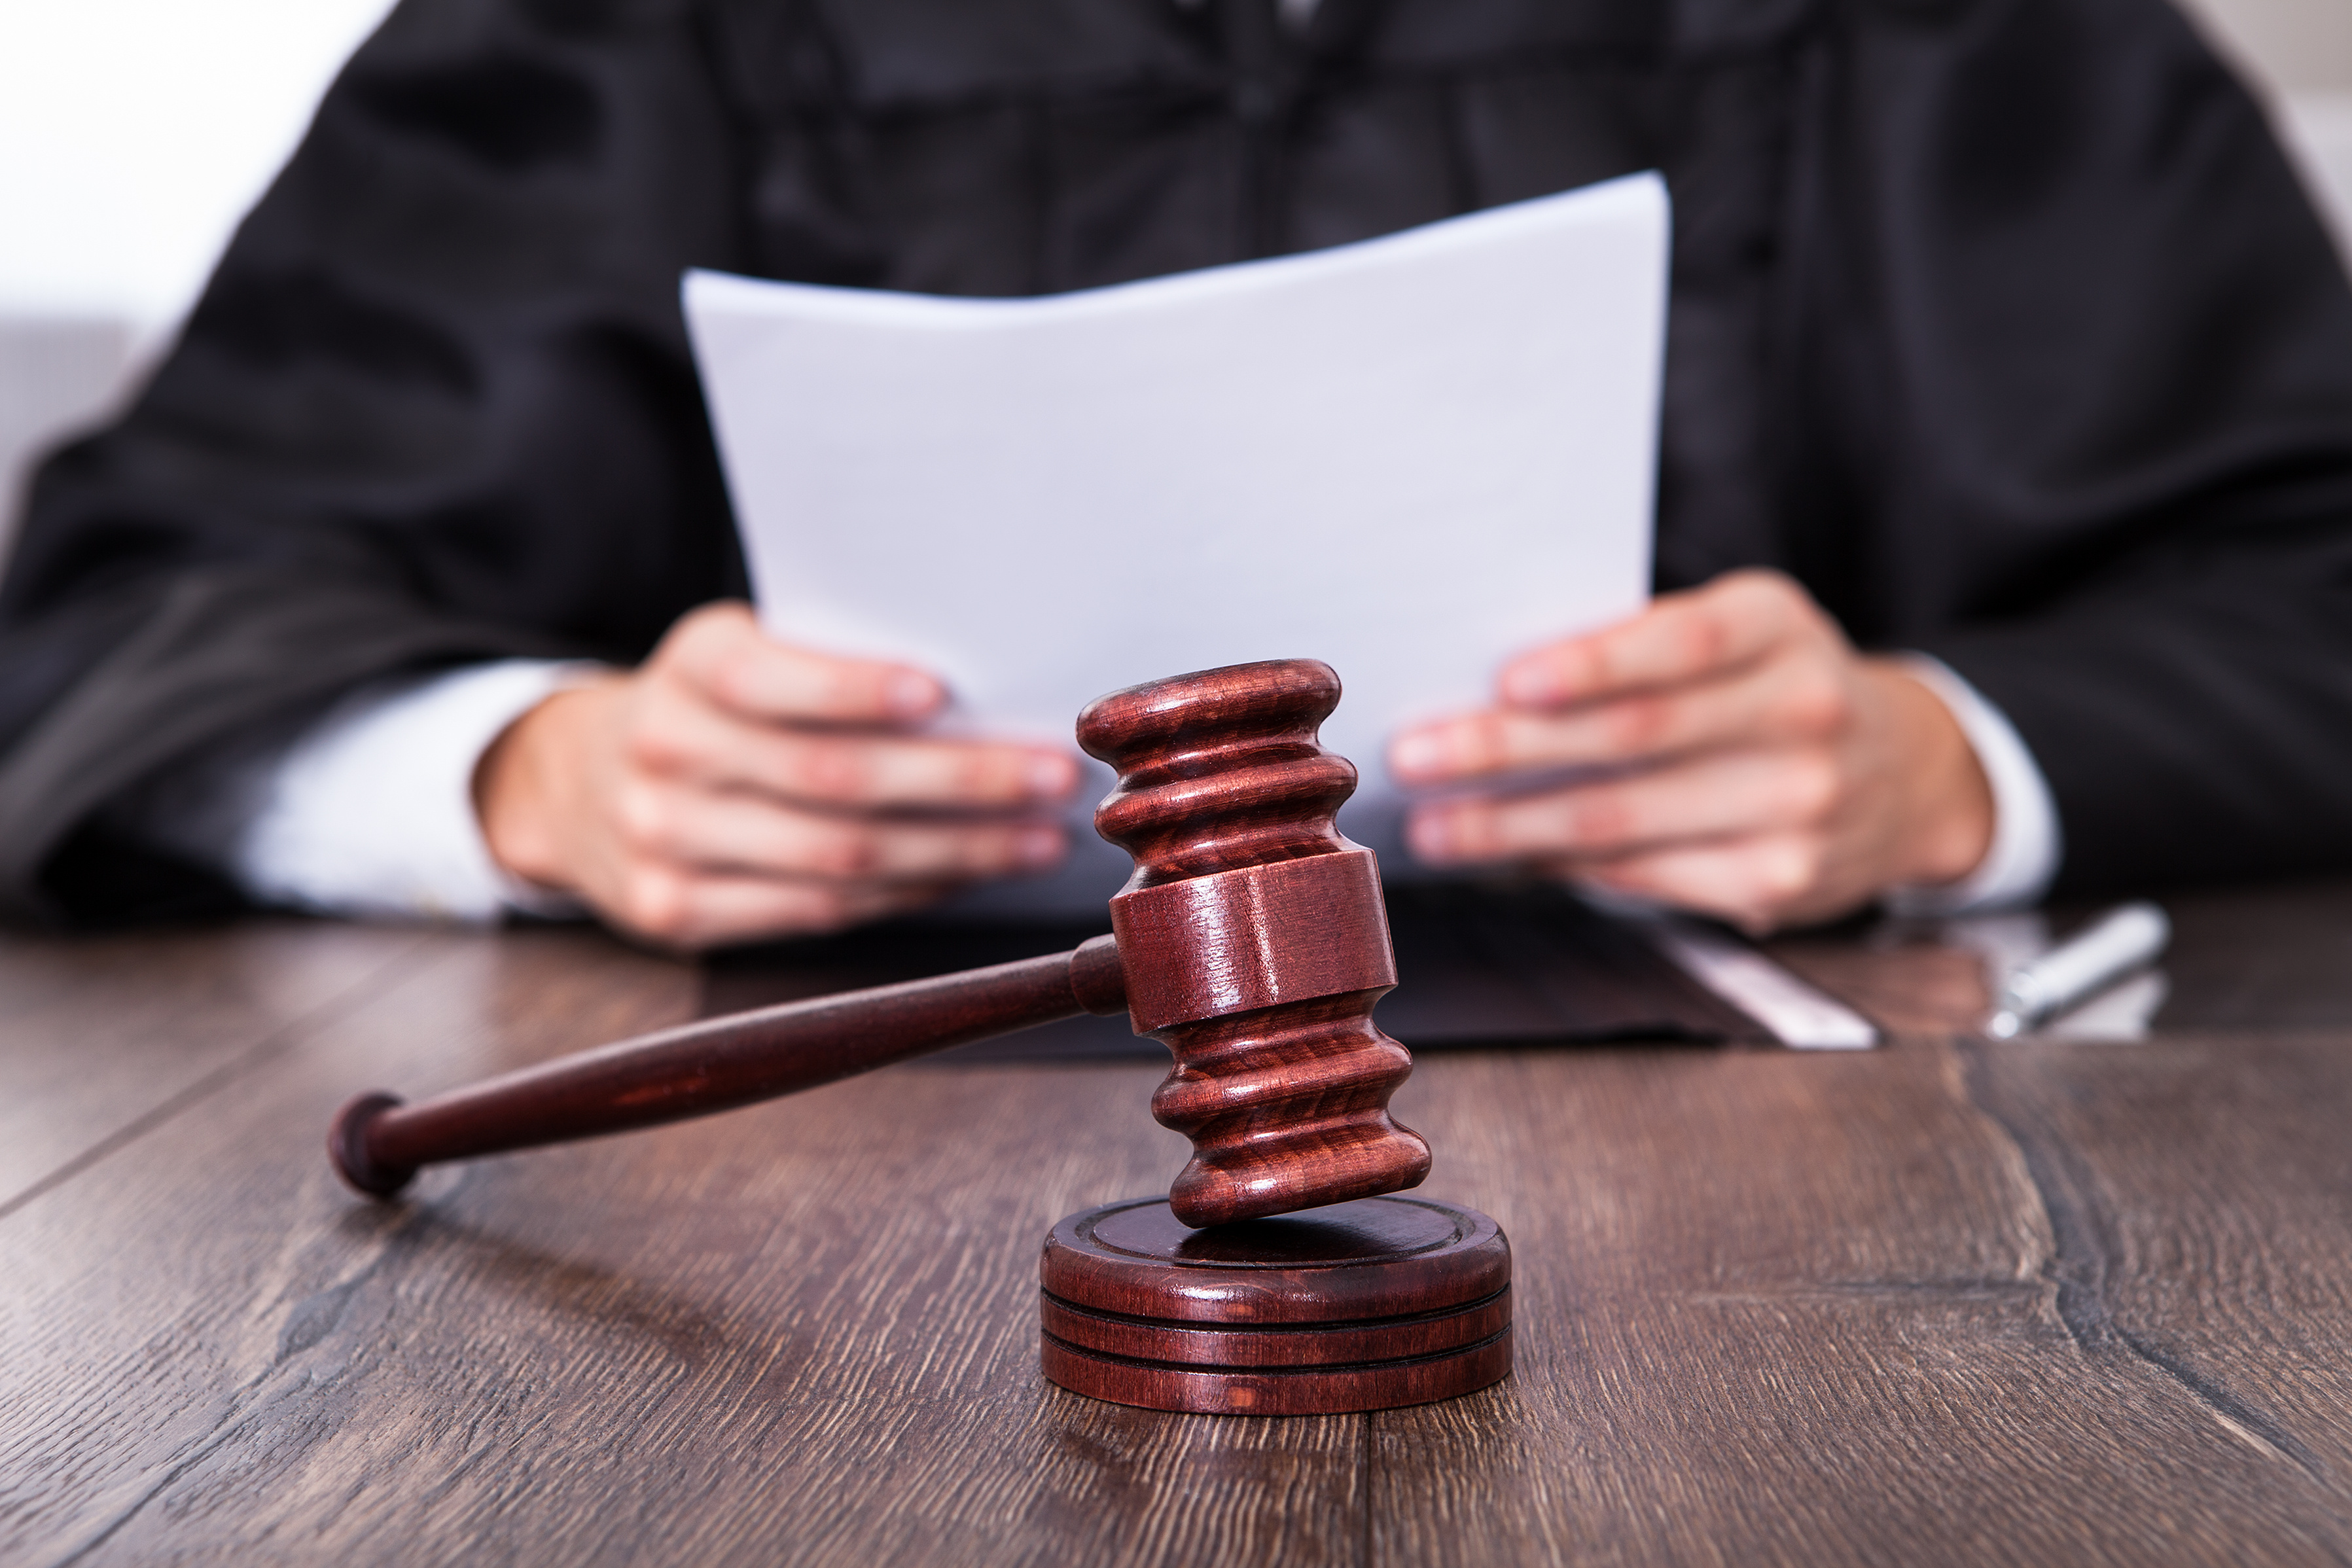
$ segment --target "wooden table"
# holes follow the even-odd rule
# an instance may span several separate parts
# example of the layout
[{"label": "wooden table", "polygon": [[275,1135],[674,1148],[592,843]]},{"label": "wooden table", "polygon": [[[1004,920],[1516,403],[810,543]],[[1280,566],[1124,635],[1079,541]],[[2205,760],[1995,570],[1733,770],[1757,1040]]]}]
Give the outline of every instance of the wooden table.
[{"label": "wooden table", "polygon": [[1397,1104],[1439,1152],[1428,1191],[1494,1214],[1517,1249],[1517,1373],[1506,1385],[1449,1404],[1366,1415],[1288,1419],[1178,1417],[1097,1404],[1044,1384],[1036,1371],[1035,1252],[1050,1223],[1084,1205],[1163,1189],[1182,1149],[1143,1110],[1160,1069],[1140,1062],[912,1064],[715,1121],[428,1173],[404,1206],[358,1202],[329,1175],[319,1137],[334,1106],[360,1087],[427,1090],[694,1013],[700,972],[576,930],[475,935],[276,921],[216,931],[0,945],[0,1562],[553,1563],[2347,1562],[2352,1538],[2352,888],[2332,886],[2178,900],[2173,1003],[2142,1045],[1986,1044],[1958,1034],[1981,1001],[1973,963],[1957,950],[1860,933],[1782,943],[1781,954],[1896,1030],[1889,1048],[1854,1056],[1661,1047],[1430,1054]]}]

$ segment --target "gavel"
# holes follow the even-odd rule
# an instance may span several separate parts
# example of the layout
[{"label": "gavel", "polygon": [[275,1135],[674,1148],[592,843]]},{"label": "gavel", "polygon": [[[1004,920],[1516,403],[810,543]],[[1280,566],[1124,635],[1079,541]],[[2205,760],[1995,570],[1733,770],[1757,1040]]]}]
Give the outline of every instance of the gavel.
[{"label": "gavel", "polygon": [[1276,660],[1196,673],[1119,690],[1090,703],[1077,721],[1080,746],[1118,771],[1118,784],[1095,814],[1097,831],[1132,855],[1134,876],[1110,901],[1111,931],[1066,952],[715,1018],[604,1046],[410,1105],[381,1091],[354,1098],[335,1118],[327,1142],[336,1170],[360,1193],[390,1198],[425,1165],[667,1123],[772,1099],[924,1054],[1086,1013],[1129,1016],[1135,1032],[1168,1045],[1176,1064],[1151,1100],[1155,1119],[1191,1138],[1194,1152],[1166,1200],[1183,1226],[1203,1227],[1349,1202],[1416,1186],[1431,1167],[1427,1143],[1388,1114],[1389,1099],[1412,1070],[1410,1054],[1371,1023],[1373,1005],[1398,980],[1374,856],[1339,833],[1334,815],[1357,784],[1354,765],[1320,746],[1317,730],[1340,699],[1338,675],[1318,660]]},{"label": "gavel", "polygon": [[347,1183],[377,1197],[396,1194],[421,1165],[674,1121],[772,1098],[919,1055],[1086,1012],[1129,1015],[1134,1030],[1168,1045],[1176,1064],[1151,1100],[1155,1118],[1191,1137],[1194,1152],[1167,1194],[1100,1205],[1056,1223],[1040,1257],[1040,1366],[1047,1380],[1083,1394],[1156,1409],[1260,1415],[1361,1411],[1454,1397],[1507,1377],[1513,1360],[1510,1248],[1498,1226],[1473,1209],[1395,1193],[1419,1184],[1431,1166],[1427,1144],[1387,1110],[1412,1059],[1370,1017],[1397,976],[1374,856],[1339,833],[1334,815],[1356,786],[1355,768],[1319,745],[1317,729],[1341,695],[1336,673],[1316,660],[1285,660],[1231,667],[1131,688],[1097,700],[1078,719],[1079,744],[1119,773],[1096,815],[1097,829],[1132,855],[1134,876],[1110,903],[1112,934],[1045,957],[718,1018],[604,1047],[409,1106],[382,1092],[356,1098],[334,1120],[328,1150]]}]

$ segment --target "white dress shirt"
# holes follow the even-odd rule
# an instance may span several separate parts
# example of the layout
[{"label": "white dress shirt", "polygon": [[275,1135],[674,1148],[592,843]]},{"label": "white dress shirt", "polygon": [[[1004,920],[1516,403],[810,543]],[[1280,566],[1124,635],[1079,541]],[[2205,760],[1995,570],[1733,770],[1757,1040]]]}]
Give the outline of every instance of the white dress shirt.
[{"label": "white dress shirt", "polygon": [[2053,797],[2032,753],[2005,714],[1941,661],[1916,654],[1904,657],[1910,672],[1943,702],[1969,740],[1990,784],[1995,806],[1995,828],[1985,857],[1969,876],[1948,884],[1893,889],[1885,900],[1890,910],[1901,914],[1946,915],[2019,908],[2038,901],[2051,886],[2063,857],[2063,839]]},{"label": "white dress shirt", "polygon": [[266,903],[330,914],[489,922],[515,910],[552,915],[580,913],[577,903],[514,878],[495,864],[481,832],[473,800],[474,772],[488,746],[523,712],[597,667],[558,661],[514,659],[373,683],[354,690],[290,739],[280,735],[178,771],[116,809],[114,817],[151,842],[229,875],[247,893]]}]

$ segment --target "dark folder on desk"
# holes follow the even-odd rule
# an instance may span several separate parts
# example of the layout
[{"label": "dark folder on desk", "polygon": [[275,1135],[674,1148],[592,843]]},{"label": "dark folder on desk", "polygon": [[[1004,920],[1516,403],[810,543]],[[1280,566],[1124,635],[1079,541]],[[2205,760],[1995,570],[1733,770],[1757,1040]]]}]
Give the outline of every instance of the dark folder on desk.
[{"label": "dark folder on desk", "polygon": [[[1505,890],[1433,882],[1391,887],[1387,899],[1401,983],[1380,1005],[1374,1020],[1413,1050],[1544,1044],[1773,1042],[1770,1031],[1694,980],[1634,927],[1592,909],[1562,891],[1541,888]],[[703,1009],[714,1014],[1022,958],[1070,947],[1108,929],[1108,919],[1085,925],[898,921],[835,937],[742,949],[713,959],[708,972]],[[1162,1046],[1130,1034],[1124,1019],[1088,1016],[962,1047],[955,1059],[1027,1059],[1129,1056],[1165,1059]]]}]

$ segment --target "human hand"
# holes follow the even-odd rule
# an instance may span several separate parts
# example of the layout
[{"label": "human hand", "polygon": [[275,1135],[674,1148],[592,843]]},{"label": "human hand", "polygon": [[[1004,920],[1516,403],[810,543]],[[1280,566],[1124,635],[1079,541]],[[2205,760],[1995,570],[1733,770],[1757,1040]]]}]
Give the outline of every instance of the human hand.
[{"label": "human hand", "polygon": [[[1501,671],[1496,707],[1407,729],[1391,742],[1391,767],[1409,786],[1490,782],[1494,787],[1419,806],[1408,824],[1408,841],[1422,858],[1443,864],[1520,862],[1591,884],[1722,917],[1755,931],[1837,916],[1896,886],[1948,882],[1968,875],[1987,853],[1994,823],[1991,790],[1968,739],[1941,700],[1895,660],[1860,656],[1800,585],[1779,573],[1744,570],[1659,600],[1631,620],[1521,655]],[[1571,765],[1607,770],[1591,779],[1513,792],[1510,774]]]},{"label": "human hand", "polygon": [[486,753],[474,781],[477,811],[493,858],[515,876],[580,897],[612,924],[661,946],[690,949],[763,936],[828,931],[926,903],[961,883],[1050,867],[1065,853],[1064,833],[1041,810],[1068,796],[1079,776],[1073,756],[1034,745],[920,737],[911,731],[946,700],[940,682],[902,664],[835,658],[769,639],[744,604],[707,605],[682,617],[640,668],[551,697],[520,718]]}]

